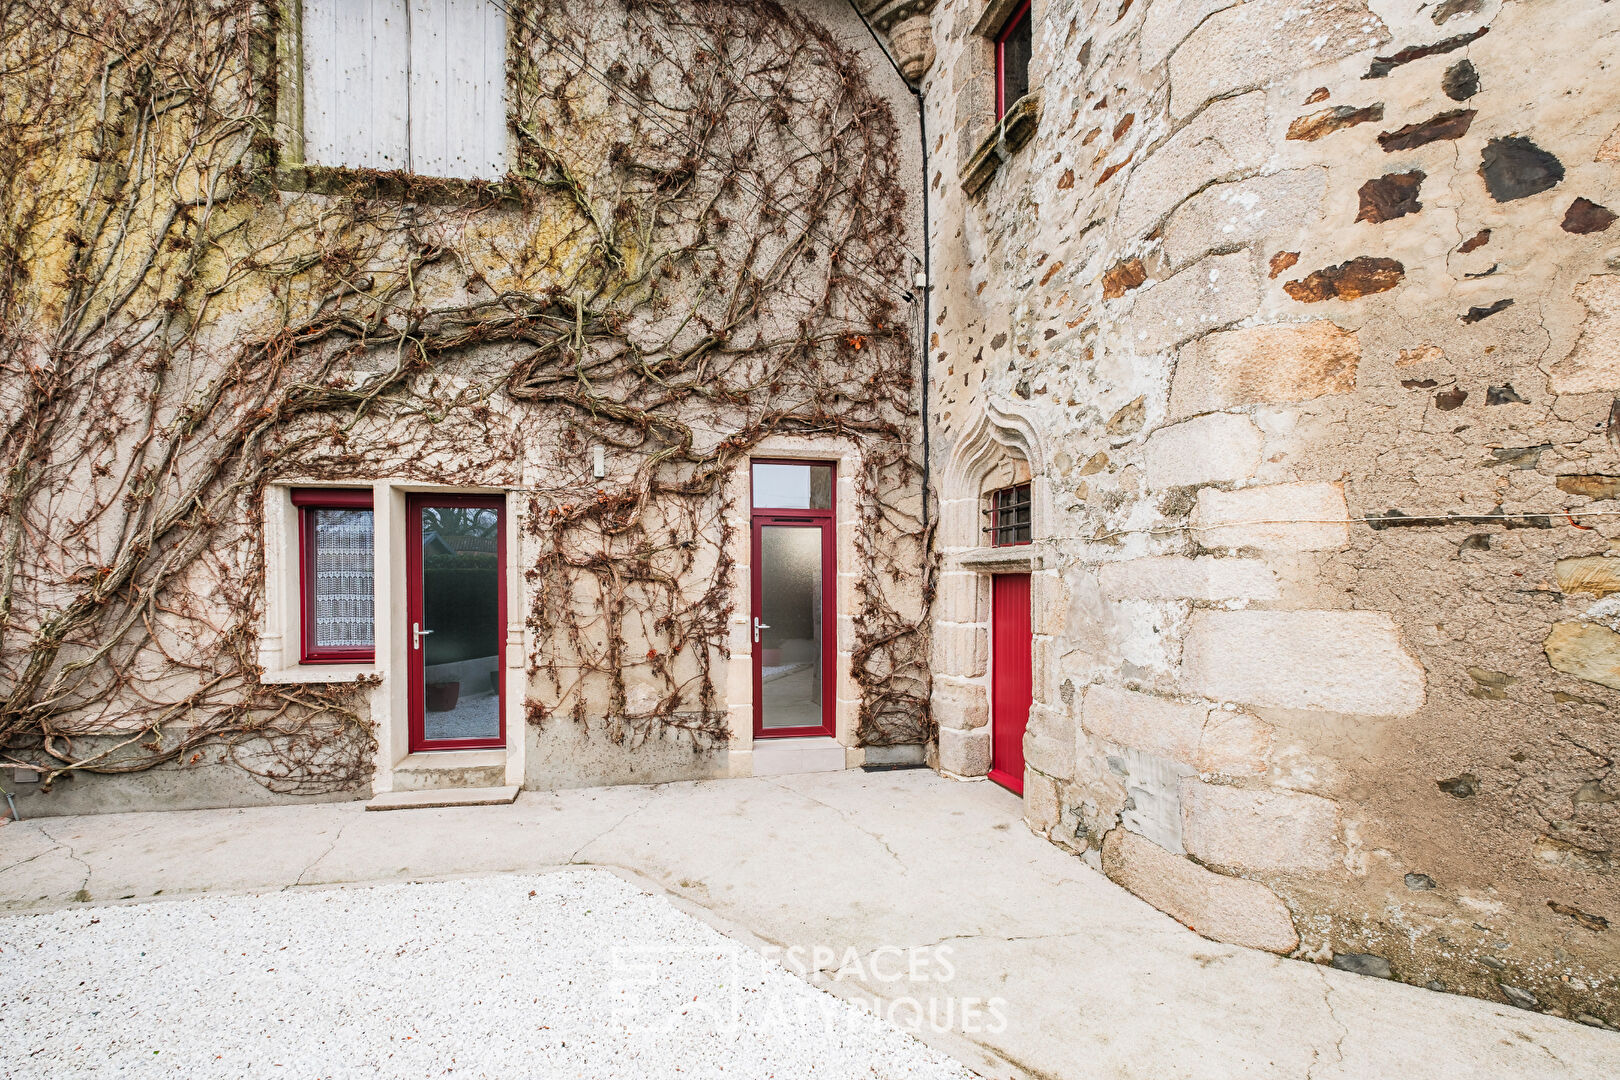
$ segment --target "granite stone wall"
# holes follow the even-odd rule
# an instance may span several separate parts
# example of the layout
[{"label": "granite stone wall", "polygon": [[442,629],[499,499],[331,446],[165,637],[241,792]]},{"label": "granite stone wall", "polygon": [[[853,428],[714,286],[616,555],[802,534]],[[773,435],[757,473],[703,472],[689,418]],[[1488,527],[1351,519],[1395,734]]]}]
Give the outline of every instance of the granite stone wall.
[{"label": "granite stone wall", "polygon": [[[943,558],[934,655],[940,767],[959,776],[983,773],[989,761],[986,576],[1000,568],[1034,573],[1035,701],[1026,742],[1026,813],[1032,826],[1206,936],[1601,1024],[1620,1025],[1620,718],[1620,2],[1574,0],[1034,0],[1034,93],[995,122],[991,38],[1014,5],[1003,0],[938,0],[930,12],[934,60],[925,73],[932,279],[930,417]],[[977,512],[992,475],[1022,468],[1035,482],[1036,542],[1020,561],[985,552]]]}]

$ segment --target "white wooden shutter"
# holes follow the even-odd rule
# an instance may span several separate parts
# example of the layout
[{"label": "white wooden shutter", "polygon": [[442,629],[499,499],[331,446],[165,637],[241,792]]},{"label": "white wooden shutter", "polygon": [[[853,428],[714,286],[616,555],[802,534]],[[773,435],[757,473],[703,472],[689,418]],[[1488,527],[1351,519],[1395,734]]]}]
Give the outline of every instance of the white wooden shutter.
[{"label": "white wooden shutter", "polygon": [[302,47],[304,62],[304,117],[305,161],[316,164],[388,170],[409,168],[409,133],[408,78],[410,48],[408,0],[302,0]]},{"label": "white wooden shutter", "polygon": [[507,121],[505,99],[507,44],[507,28],[505,14],[489,0],[409,0],[411,20],[410,51],[410,119],[411,171],[428,176],[498,179],[506,173]]}]

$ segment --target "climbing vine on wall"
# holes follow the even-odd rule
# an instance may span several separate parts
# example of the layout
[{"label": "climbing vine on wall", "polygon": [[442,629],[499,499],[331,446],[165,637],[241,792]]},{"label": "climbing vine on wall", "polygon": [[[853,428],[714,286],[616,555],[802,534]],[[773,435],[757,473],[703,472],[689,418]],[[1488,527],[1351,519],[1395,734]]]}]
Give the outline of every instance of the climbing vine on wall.
[{"label": "climbing vine on wall", "polygon": [[[300,165],[288,138],[279,10],[244,0],[0,0],[0,701],[3,759],[53,780],[69,772],[123,772],[202,761],[217,748],[274,789],[307,793],[351,787],[368,773],[372,741],[362,685],[271,684],[260,680],[257,634],[264,608],[263,501],[272,482],[388,479],[521,490],[532,723],[598,724],[629,753],[648,735],[675,730],[702,746],[723,742],[727,727],[719,680],[729,641],[736,476],[760,441],[782,434],[839,437],[859,453],[854,678],[862,689],[861,740],[882,745],[927,737],[925,604],[931,591],[919,487],[908,254],[895,122],[849,52],[813,21],[763,0],[697,4],[658,0],[530,0],[508,6],[513,173],[496,185]],[[595,446],[607,448],[607,478],[590,476]]]}]

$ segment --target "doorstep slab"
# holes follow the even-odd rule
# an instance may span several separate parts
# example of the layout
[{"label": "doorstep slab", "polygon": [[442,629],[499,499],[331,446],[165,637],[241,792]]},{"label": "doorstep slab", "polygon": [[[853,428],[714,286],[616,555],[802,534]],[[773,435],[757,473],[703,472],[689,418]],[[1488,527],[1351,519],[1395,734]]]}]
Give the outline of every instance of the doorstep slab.
[{"label": "doorstep slab", "polygon": [[818,737],[775,739],[755,739],[752,752],[753,775],[759,776],[841,771],[846,767],[846,748],[833,738]]},{"label": "doorstep slab", "polygon": [[448,789],[485,789],[503,786],[506,776],[507,749],[443,751],[426,751],[411,753],[393,766],[391,787],[394,792],[416,791],[421,792]]},{"label": "doorstep slab", "polygon": [[498,787],[387,792],[376,796],[364,805],[367,811],[495,805],[505,805],[515,801],[519,788],[515,785]]}]

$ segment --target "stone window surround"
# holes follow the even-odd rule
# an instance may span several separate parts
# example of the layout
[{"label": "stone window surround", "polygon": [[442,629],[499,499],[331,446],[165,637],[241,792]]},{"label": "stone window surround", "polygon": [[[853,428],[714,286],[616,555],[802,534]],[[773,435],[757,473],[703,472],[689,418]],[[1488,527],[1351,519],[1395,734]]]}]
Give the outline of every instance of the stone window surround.
[{"label": "stone window surround", "polygon": [[[1049,487],[1044,474],[1044,454],[1034,424],[1013,409],[988,402],[965,428],[940,476],[940,547],[942,562],[935,616],[935,643],[932,668],[935,714],[940,724],[938,760],[941,771],[960,779],[983,779],[990,765],[989,693],[991,682],[990,620],[992,576],[997,573],[1031,573],[1031,608],[1033,648],[1033,713],[1050,704],[1053,696],[1048,676],[1054,620],[1062,611],[1056,552],[1052,549]],[[991,547],[981,534],[984,495],[992,489],[1027,480],[1032,485],[1031,543],[1007,547]]]},{"label": "stone window surround", "polygon": [[[1042,111],[1042,92],[1032,88],[1024,97],[1007,105],[1005,114],[997,119],[993,108],[979,121],[991,125],[959,168],[959,182],[969,197],[978,195],[990,182],[1002,162],[1016,153],[1031,140],[1038,127]],[[989,0],[964,45],[974,70],[990,81],[992,88],[996,78],[996,39],[1010,17],[1022,4],[1024,0]],[[1039,28],[1047,0],[1029,0],[1032,28]],[[1041,86],[1038,52],[1032,51],[1030,66],[1030,84],[1033,88]]]},{"label": "stone window surround", "polygon": [[730,619],[730,659],[726,662],[723,695],[727,704],[729,733],[728,774],[733,777],[752,776],[753,720],[751,549],[752,513],[750,471],[754,458],[835,463],[836,609],[834,622],[836,657],[835,740],[845,748],[846,769],[864,764],[865,752],[855,744],[861,694],[852,674],[859,573],[855,535],[860,526],[856,480],[862,465],[860,452],[850,440],[833,437],[771,436],[762,440],[734,470],[726,487],[729,536],[725,550],[732,562],[730,589],[736,603]]},{"label": "stone window surround", "polygon": [[[375,679],[367,695],[377,743],[372,783],[373,793],[391,792],[393,770],[409,753],[409,707],[407,679],[389,675],[404,672],[408,661],[405,632],[406,562],[405,553],[406,495],[412,493],[499,495],[505,497],[507,611],[506,640],[506,784],[522,784],[525,741],[524,703],[527,689],[527,642],[523,577],[519,569],[521,499],[518,493],[497,488],[430,485],[391,481],[282,480],[266,487],[263,508],[265,602],[258,641],[261,681],[268,684],[347,683]],[[299,548],[300,515],[292,500],[292,490],[371,487],[374,513],[375,660],[356,663],[300,663],[302,605]]]}]

